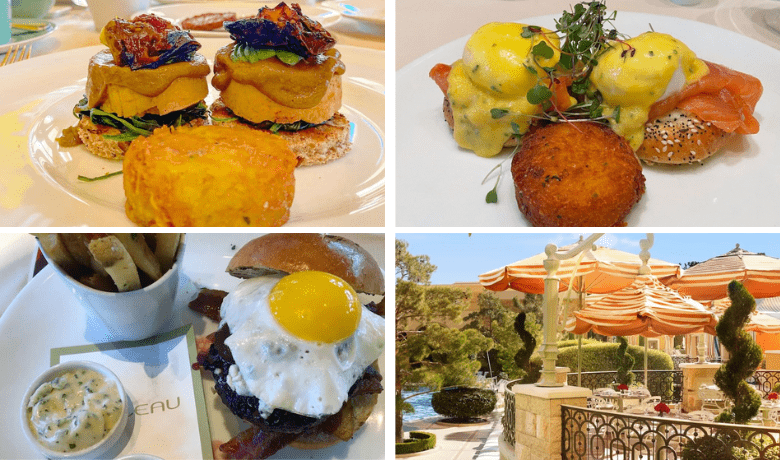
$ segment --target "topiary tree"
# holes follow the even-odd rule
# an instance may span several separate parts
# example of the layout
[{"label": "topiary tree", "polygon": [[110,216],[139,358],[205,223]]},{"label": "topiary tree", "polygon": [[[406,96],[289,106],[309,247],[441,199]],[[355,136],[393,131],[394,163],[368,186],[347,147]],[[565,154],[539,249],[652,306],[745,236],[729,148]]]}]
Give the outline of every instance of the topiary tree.
[{"label": "topiary tree", "polygon": [[717,337],[730,354],[730,360],[721,366],[715,374],[715,383],[727,397],[733,401],[733,407],[722,412],[717,418],[717,422],[745,424],[758,413],[761,403],[761,395],[748,384],[745,380],[754,374],[762,359],[763,355],[761,348],[743,328],[755,307],[755,300],[742,284],[733,280],[728,287],[728,291],[731,305],[723,314],[716,327]]},{"label": "topiary tree", "polygon": [[436,413],[459,420],[465,421],[472,420],[484,415],[491,413],[495,408],[497,401],[497,397],[493,391],[484,389],[463,387],[454,387],[444,389],[439,392],[433,394],[431,401],[431,405]]},{"label": "topiary tree", "polygon": [[523,347],[518,350],[514,357],[514,361],[517,367],[525,372],[525,374],[520,383],[533,383],[537,382],[540,376],[541,364],[540,360],[532,361],[531,358],[537,345],[537,341],[533,334],[526,330],[526,313],[522,312],[517,315],[514,324],[514,328],[523,343]]},{"label": "topiary tree", "polygon": [[627,340],[623,337],[617,337],[619,344],[616,352],[616,356],[618,365],[617,372],[617,383],[626,385],[630,385],[634,382],[635,376],[632,371],[635,361],[632,355],[626,353],[628,346]]}]

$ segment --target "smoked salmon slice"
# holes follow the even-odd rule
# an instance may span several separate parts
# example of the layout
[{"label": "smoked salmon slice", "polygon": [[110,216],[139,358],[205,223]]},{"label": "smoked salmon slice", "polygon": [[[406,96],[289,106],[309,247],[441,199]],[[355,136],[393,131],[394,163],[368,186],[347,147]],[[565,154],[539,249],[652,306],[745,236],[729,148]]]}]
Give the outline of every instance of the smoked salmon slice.
[{"label": "smoked salmon slice", "polygon": [[679,108],[690,112],[728,133],[735,132],[741,134],[756,134],[759,130],[759,124],[753,115],[755,107],[763,92],[762,84],[757,78],[728,68],[721,65],[705,61],[709,68],[709,73],[698,81],[687,86],[677,94],[654,104],[651,108],[648,119],[653,120],[669,112],[675,108]]}]

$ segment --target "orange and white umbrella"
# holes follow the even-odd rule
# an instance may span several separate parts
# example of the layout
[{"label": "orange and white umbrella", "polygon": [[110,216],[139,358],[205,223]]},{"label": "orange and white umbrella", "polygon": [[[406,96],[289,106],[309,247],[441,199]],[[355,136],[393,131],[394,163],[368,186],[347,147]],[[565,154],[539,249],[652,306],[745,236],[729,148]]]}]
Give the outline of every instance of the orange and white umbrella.
[{"label": "orange and white umbrella", "polygon": [[737,245],[735,249],[723,255],[709,259],[684,271],[678,279],[673,279],[664,283],[682,293],[700,301],[717,300],[728,296],[727,288],[730,281],[736,280],[742,283],[748,291],[756,298],[762,298],[780,296],[780,259],[763,254],[746,251]]},{"label": "orange and white umbrella", "polygon": [[[571,286],[574,291],[592,293],[609,293],[630,286],[638,275],[642,262],[638,255],[604,247],[595,247],[583,252],[581,256],[561,261],[557,274],[560,279],[560,291],[565,291]],[[548,276],[543,264],[548,255],[542,253],[479,275],[479,282],[488,290],[499,291],[511,289],[526,293],[537,294],[544,294],[544,280]],[[663,281],[676,278],[681,274],[679,265],[650,258],[647,264],[653,274]],[[574,245],[558,248],[558,253],[564,253],[572,249]]]},{"label": "orange and white umbrella", "polygon": [[[750,316],[748,321],[744,328],[745,331],[773,334],[780,333],[780,319],[760,311],[755,310]],[[718,318],[720,317],[731,304],[729,297],[711,302],[710,308]]]},{"label": "orange and white umbrella", "polygon": [[682,295],[662,283],[653,275],[639,275],[631,286],[610,294],[587,296],[584,308],[574,312],[572,317],[566,324],[566,331],[578,334],[583,334],[592,331],[602,335],[613,336],[622,336],[641,335],[647,337],[656,337],[662,335],[674,336],[698,332],[705,332],[715,335],[716,315],[698,302]]}]

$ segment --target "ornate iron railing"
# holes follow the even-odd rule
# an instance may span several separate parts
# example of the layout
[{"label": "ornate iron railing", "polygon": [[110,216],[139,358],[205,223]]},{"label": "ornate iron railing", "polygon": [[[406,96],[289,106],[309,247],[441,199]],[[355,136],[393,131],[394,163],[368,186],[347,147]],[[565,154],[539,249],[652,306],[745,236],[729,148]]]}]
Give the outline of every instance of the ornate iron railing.
[{"label": "ornate iron railing", "polygon": [[504,413],[502,417],[503,437],[504,441],[514,447],[515,441],[515,398],[512,389],[515,383],[519,382],[519,380],[515,380],[508,383],[504,391]]},{"label": "ornate iron railing", "polygon": [[780,382],[780,370],[770,370],[760,369],[755,372],[753,376],[747,379],[747,382],[752,385],[761,392],[764,397],[772,391],[772,388]]},{"label": "ornate iron railing", "polygon": [[672,362],[673,360],[673,365],[675,370],[679,370],[679,365],[685,363],[693,363],[698,362],[698,358],[685,355],[681,355],[679,356],[671,356]]},{"label": "ornate iron railing", "polygon": [[[668,402],[677,402],[681,401],[683,376],[681,370],[648,370],[648,380],[645,385],[653,396],[661,396],[663,401]],[[617,371],[601,371],[597,372],[582,372],[581,386],[593,390],[600,388],[610,387],[616,381]],[[567,373],[567,381],[569,385],[577,385],[578,373]],[[633,370],[636,382],[644,382],[644,371]]]},{"label": "ornate iron railing", "polygon": [[602,459],[645,460],[649,459],[660,460],[780,460],[780,428],[775,428],[690,421],[671,418],[633,415],[562,405],[562,460]]}]

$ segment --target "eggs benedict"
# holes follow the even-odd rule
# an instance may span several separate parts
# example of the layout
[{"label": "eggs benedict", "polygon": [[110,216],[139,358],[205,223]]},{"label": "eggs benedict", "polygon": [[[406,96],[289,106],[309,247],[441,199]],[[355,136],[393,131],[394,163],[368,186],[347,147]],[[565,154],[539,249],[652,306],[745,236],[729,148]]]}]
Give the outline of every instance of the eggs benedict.
[{"label": "eggs benedict", "polygon": [[289,6],[282,2],[274,8],[262,7],[255,17],[224,23],[234,42],[219,49],[216,54],[212,84],[220,93],[220,98],[210,107],[214,124],[240,124],[271,132],[286,140],[303,165],[323,164],[341,157],[350,150],[350,123],[340,111],[342,99],[342,79],[345,69],[340,53],[334,48],[335,40],[320,24],[305,16],[297,4]]},{"label": "eggs benedict", "polygon": [[361,304],[358,293],[381,296],[384,292],[383,275],[375,260],[362,248],[350,240],[332,235],[308,234],[269,234],[249,242],[239,250],[228,265],[227,272],[245,280],[222,300],[218,317],[221,328],[209,337],[210,347],[199,354],[198,363],[213,375],[217,391],[226,407],[252,426],[218,448],[230,458],[267,458],[288,444],[306,448],[323,448],[350,439],[369,417],[382,389],[378,363],[384,344],[384,317],[377,314],[377,310]]},{"label": "eggs benedict", "polygon": [[111,21],[101,30],[100,39],[107,48],[94,55],[89,63],[85,97],[74,107],[74,114],[79,120],[76,130],[78,137],[92,154],[106,158],[122,159],[132,140],[140,136],[149,136],[157,128],[165,126],[200,126],[207,120],[207,111],[204,99],[208,93],[206,77],[210,72],[210,67],[203,56],[195,52],[202,46],[188,32],[180,29],[165,19],[153,15],[143,14],[131,20],[117,18]]},{"label": "eggs benedict", "polygon": [[679,164],[701,161],[717,151],[731,133],[750,134],[758,132],[758,122],[753,116],[753,111],[762,91],[761,83],[755,78],[700,59],[682,42],[666,33],[648,32],[622,42],[612,42],[611,47],[598,57],[598,62],[588,79],[603,98],[603,111],[615,132],[626,138],[639,157],[647,162]]},{"label": "eggs benedict", "polygon": [[560,42],[557,34],[547,29],[515,23],[489,23],[479,28],[467,42],[461,59],[450,66],[440,64],[433,68],[430,74],[445,94],[445,115],[453,130],[454,138],[460,147],[474,151],[477,155],[488,157],[498,154],[509,140],[525,133],[535,115],[545,110],[544,106],[529,93],[536,89],[549,90],[550,83],[544,68],[554,67],[560,59]]}]

